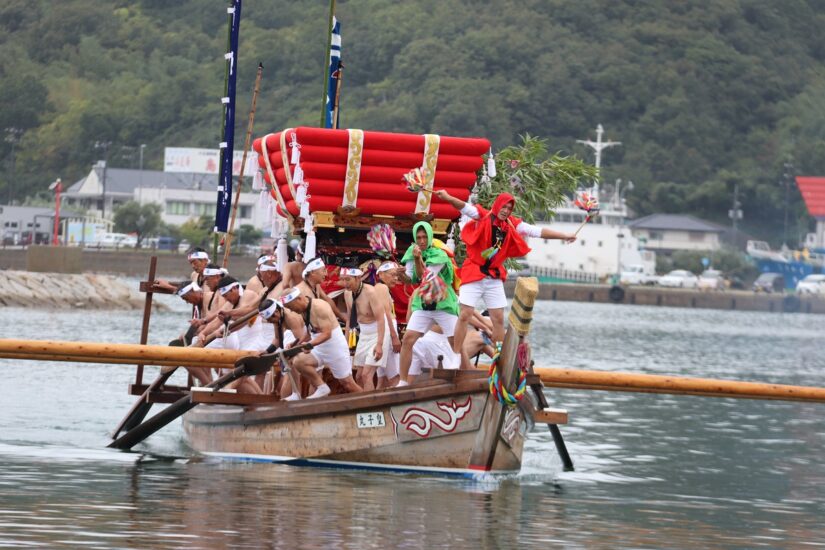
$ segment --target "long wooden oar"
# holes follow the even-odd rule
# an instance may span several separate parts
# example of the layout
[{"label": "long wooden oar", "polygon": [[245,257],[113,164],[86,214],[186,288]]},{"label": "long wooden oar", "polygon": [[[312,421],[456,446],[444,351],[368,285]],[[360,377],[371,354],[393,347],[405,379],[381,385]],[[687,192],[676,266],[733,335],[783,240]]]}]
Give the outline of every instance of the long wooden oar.
[{"label": "long wooden oar", "polygon": [[[186,395],[157,414],[131,430],[108,445],[108,447],[127,450],[131,448],[198,405],[191,401],[190,395]],[[266,372],[276,360],[289,358],[311,348],[311,344],[305,344],[290,349],[262,356],[247,356],[238,361],[233,371],[210,383],[207,387],[214,390],[219,390],[234,381],[246,376],[253,376]]]},{"label": "long wooden oar", "polygon": [[[141,423],[151,409],[153,404],[149,399],[152,394],[160,389],[165,382],[172,376],[177,369],[177,366],[169,366],[161,370],[158,376],[147,388],[138,399],[128,413],[121,421],[112,433],[112,439],[116,439],[122,430],[128,431]],[[226,331],[233,332],[238,330],[258,314],[257,309],[243,316],[231,324],[227,326]],[[187,337],[191,340],[190,332],[194,333],[192,326],[183,340],[177,339],[170,342],[169,346],[179,347],[184,345],[184,341]]]},{"label": "long wooden oar", "polygon": [[[96,356],[45,354],[40,354],[22,353],[18,354],[10,353],[1,353],[0,359],[9,359],[39,361],[85,363],[113,365],[132,365],[136,364],[136,360],[132,358],[109,358]],[[198,363],[182,361],[150,361],[143,364],[165,367],[217,368],[231,368],[234,362],[217,362],[213,363],[203,362]]]},{"label": "long wooden oar", "polygon": [[113,360],[127,360],[132,363],[201,366],[199,365],[232,364],[249,353],[244,351],[207,349],[188,347],[172,347],[152,345],[128,344],[106,344],[87,342],[51,341],[8,339],[0,339],[0,358],[8,357],[19,359],[29,357],[34,360],[39,360],[44,355],[75,357],[84,357],[83,362],[109,362]]},{"label": "long wooden oar", "polygon": [[735,398],[800,401],[825,403],[825,388],[764,383],[660,375],[554,368],[543,368],[535,367],[534,372],[540,376],[542,383],[546,386],[560,388],[669,394]]}]

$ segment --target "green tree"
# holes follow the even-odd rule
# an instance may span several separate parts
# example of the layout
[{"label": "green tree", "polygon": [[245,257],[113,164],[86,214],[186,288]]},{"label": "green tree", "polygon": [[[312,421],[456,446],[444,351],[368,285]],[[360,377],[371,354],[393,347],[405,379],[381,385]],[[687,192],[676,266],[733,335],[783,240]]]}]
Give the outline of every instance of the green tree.
[{"label": "green tree", "polygon": [[201,216],[200,218],[187,220],[179,228],[179,234],[181,239],[187,241],[190,247],[197,247],[195,246],[205,247],[209,246],[209,238],[212,232],[214,219],[208,216]]},{"label": "green tree", "polygon": [[264,233],[251,224],[242,224],[237,231],[237,236],[235,237],[234,246],[239,253],[242,251],[242,246],[249,245],[253,245],[259,243]]},{"label": "green tree", "polygon": [[161,222],[161,206],[157,204],[151,203],[141,205],[135,201],[128,201],[122,205],[115,211],[114,216],[115,230],[119,232],[128,233],[135,233],[137,241],[136,247],[140,248],[143,238],[156,234]]},{"label": "green tree", "polygon": [[[487,182],[481,182],[477,188],[477,202],[486,208],[490,207],[497,196],[504,191],[517,197],[513,214],[530,222],[551,217],[554,209],[563,203],[564,199],[575,191],[577,187],[588,185],[598,177],[594,167],[585,163],[578,158],[549,153],[547,140],[527,135],[523,135],[519,144],[508,146],[495,155],[496,175]],[[456,238],[457,247],[456,254],[460,261],[464,256],[464,247],[460,239]]]}]

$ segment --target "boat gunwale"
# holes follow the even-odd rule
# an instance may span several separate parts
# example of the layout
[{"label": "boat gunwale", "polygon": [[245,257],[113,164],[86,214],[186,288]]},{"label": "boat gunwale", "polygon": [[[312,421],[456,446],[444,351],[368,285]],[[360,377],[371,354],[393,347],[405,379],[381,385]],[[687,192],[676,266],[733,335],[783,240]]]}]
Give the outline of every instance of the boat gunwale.
[{"label": "boat gunwale", "polygon": [[271,404],[244,407],[240,405],[211,403],[204,407],[205,403],[186,413],[184,420],[190,424],[211,425],[250,425],[276,423],[298,419],[347,413],[436,399],[456,395],[461,395],[486,391],[487,379],[486,373],[475,371],[468,371],[453,381],[436,379],[409,386],[389,388],[353,394],[343,394],[325,398],[321,401],[305,400],[289,402],[281,401]]}]

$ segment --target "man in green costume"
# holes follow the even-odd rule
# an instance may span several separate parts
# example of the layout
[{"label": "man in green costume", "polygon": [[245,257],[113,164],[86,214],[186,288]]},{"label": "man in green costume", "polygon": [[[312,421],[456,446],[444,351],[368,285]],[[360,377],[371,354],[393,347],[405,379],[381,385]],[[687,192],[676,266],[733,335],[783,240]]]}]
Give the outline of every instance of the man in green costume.
[{"label": "man in green costume", "polygon": [[401,261],[406,267],[407,273],[413,283],[418,283],[425,279],[428,272],[433,273],[443,281],[446,288],[446,293],[441,301],[429,303],[417,291],[410,306],[412,311],[402,343],[400,358],[400,378],[398,386],[408,385],[407,377],[412,361],[412,349],[417,340],[430,329],[433,324],[438,324],[452,345],[454,332],[459,310],[458,300],[452,285],[455,274],[451,260],[445,251],[433,246],[433,231],[430,224],[422,221],[415,224],[413,230],[415,241],[407,250]]}]

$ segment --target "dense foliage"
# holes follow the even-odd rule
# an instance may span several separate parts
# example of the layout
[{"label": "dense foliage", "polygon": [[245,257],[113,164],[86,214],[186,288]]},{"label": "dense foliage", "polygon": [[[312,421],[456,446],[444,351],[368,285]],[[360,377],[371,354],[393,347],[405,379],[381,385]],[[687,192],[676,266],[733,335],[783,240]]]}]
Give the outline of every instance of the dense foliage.
[{"label": "dense foliage", "polygon": [[[623,142],[604,153],[602,181],[633,180],[635,189],[626,197],[637,213],[688,212],[725,224],[734,186],[738,184],[744,211],[743,229],[779,242],[782,232],[785,162],[793,174],[825,174],[825,37],[823,0],[698,0],[679,2],[628,0],[338,0],[338,17],[342,20],[345,70],[341,120],[344,126],[396,131],[488,136],[499,150],[527,133],[548,138],[551,149],[588,158],[592,152],[574,141],[591,137],[597,122],[605,126],[609,138]],[[147,144],[145,166],[160,169],[164,146],[215,147],[219,139],[227,20],[223,2],[144,0],[4,0],[0,5],[0,129],[17,128],[22,134],[6,131],[0,144],[0,198],[5,201],[10,191],[18,200],[42,191],[58,176],[71,183],[84,175],[103,154],[95,142],[112,142],[107,152],[111,166],[137,166],[139,144]],[[237,131],[242,136],[257,63],[264,63],[265,75],[256,116],[257,134],[296,124],[319,124],[328,1],[258,0],[244,4],[239,72]],[[805,231],[808,223],[797,190],[791,189],[791,236]]]}]

